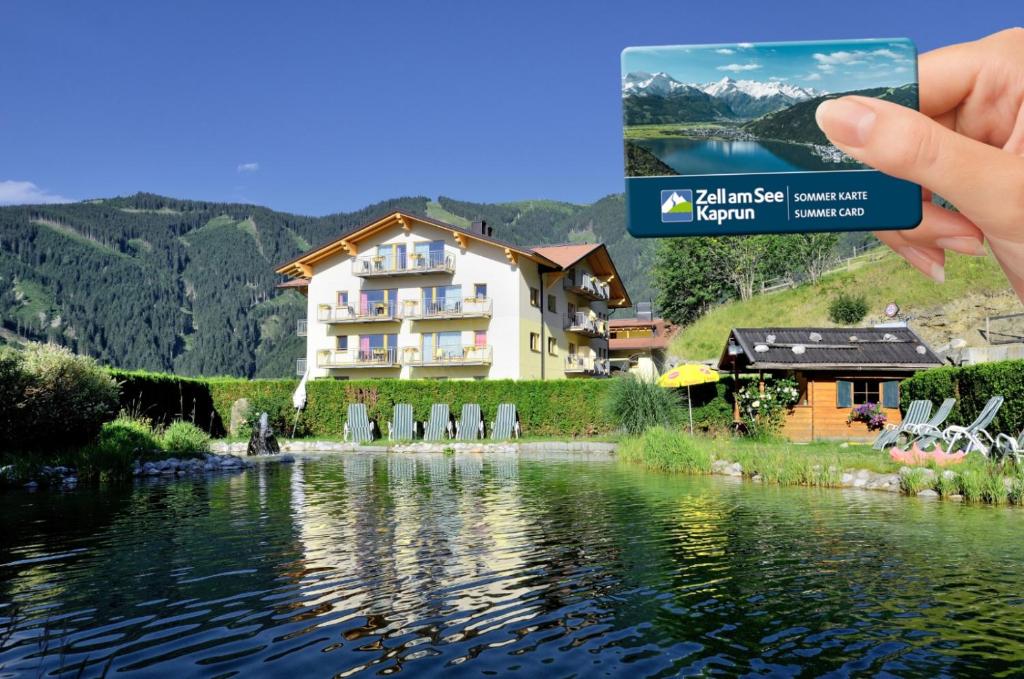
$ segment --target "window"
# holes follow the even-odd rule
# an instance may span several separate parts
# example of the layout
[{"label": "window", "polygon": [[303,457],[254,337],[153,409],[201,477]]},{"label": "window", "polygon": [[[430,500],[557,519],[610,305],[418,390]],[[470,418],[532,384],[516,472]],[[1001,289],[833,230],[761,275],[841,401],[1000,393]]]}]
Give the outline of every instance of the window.
[{"label": "window", "polygon": [[568,352],[570,356],[574,356],[577,352],[575,343],[570,342],[568,345]]},{"label": "window", "polygon": [[539,333],[535,333],[531,332],[529,335],[529,344],[531,351],[538,352],[540,351],[540,337]]},{"label": "window", "polygon": [[348,335],[341,335],[336,337],[336,347],[338,351],[348,351]]},{"label": "window", "polygon": [[337,306],[342,307],[348,307],[348,291],[337,291]]},{"label": "window", "polygon": [[575,304],[570,301],[567,306],[567,314],[569,318],[574,318],[577,308]]},{"label": "window", "polygon": [[487,284],[483,283],[478,283],[474,285],[474,297],[478,299],[485,299],[487,296]]},{"label": "window", "polygon": [[853,396],[853,405],[859,405],[869,402],[874,403],[878,403],[879,399],[879,386],[878,382],[861,380],[856,380],[852,382],[853,386],[852,392]]},{"label": "window", "polygon": [[547,298],[547,308],[549,312],[553,313],[557,313],[557,302],[556,298],[554,294],[549,294]]},{"label": "window", "polygon": [[474,345],[477,347],[485,347],[487,344],[487,332],[484,330],[475,331],[474,340]]},{"label": "window", "polygon": [[431,268],[443,266],[445,260],[444,245],[444,241],[423,241],[415,243],[412,261],[412,266],[416,268]]},{"label": "window", "polygon": [[549,354],[553,355],[557,355],[558,351],[557,350],[557,346],[556,341],[554,337],[547,337],[547,349]]},{"label": "window", "polygon": [[540,307],[540,293],[539,289],[531,287],[530,290],[530,305],[536,307]]}]

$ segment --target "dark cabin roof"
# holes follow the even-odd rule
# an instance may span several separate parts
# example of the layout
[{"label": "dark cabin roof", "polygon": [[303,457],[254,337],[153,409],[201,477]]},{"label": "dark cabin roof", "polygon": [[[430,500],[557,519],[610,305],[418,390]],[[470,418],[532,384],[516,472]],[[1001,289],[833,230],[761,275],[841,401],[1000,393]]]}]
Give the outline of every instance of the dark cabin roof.
[{"label": "dark cabin roof", "polygon": [[881,328],[740,328],[731,330],[730,339],[739,347],[737,355],[730,355],[728,341],[719,360],[719,368],[723,370],[817,370],[840,369],[854,371],[884,370],[909,373],[943,365],[942,361],[915,332],[905,327],[885,327]]}]

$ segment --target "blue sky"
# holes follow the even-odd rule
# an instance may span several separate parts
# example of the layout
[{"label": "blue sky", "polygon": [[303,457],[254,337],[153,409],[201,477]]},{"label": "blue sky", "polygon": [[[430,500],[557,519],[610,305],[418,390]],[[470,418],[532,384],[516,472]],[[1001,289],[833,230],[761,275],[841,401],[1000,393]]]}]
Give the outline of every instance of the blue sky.
[{"label": "blue sky", "polygon": [[755,80],[764,82],[775,81],[831,92],[849,91],[871,87],[901,85],[916,80],[916,62],[913,43],[903,40],[872,40],[787,43],[741,43],[721,45],[636,47],[625,51],[622,56],[623,72],[665,72],[683,83],[706,83],[726,77]]},{"label": "blue sky", "polygon": [[326,214],[401,195],[447,195],[476,202],[544,198],[588,202],[623,189],[620,120],[620,51],[627,46],[690,43],[725,43],[906,36],[924,50],[981,36],[1021,22],[1017,0],[901,2],[862,0],[854,4],[733,0],[729,3],[560,1],[478,2],[289,2],[179,0],[175,2],[4,0],[0,23],[0,202],[81,199],[149,191],[178,197],[251,202],[298,213]]}]

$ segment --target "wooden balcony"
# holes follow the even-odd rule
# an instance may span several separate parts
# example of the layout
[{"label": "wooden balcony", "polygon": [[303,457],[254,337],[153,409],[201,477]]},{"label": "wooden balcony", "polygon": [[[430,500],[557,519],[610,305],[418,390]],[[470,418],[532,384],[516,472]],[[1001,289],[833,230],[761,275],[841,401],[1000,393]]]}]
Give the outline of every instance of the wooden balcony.
[{"label": "wooden balcony", "polygon": [[403,318],[415,320],[434,320],[476,318],[490,318],[492,314],[492,300],[488,298],[467,298],[452,300],[423,300],[419,301],[409,300],[403,302],[402,314]]},{"label": "wooden balcony", "polygon": [[591,318],[589,314],[585,312],[575,312],[566,316],[564,328],[567,331],[593,338],[606,338],[608,334],[608,326],[607,321],[599,318]]},{"label": "wooden balcony", "polygon": [[603,360],[588,356],[570,354],[566,359],[565,369],[564,370],[566,374],[580,374],[598,376],[606,376],[610,375],[610,364],[608,360]]},{"label": "wooden balcony", "polygon": [[492,361],[492,347],[488,345],[471,345],[459,347],[440,347],[433,349],[429,356],[423,356],[423,352],[419,348],[413,347],[407,347],[402,350],[402,363],[408,365],[416,367],[441,367],[490,365]]},{"label": "wooden balcony", "polygon": [[378,255],[361,256],[353,260],[353,274],[359,277],[368,278],[432,274],[437,273],[453,274],[455,270],[455,256],[453,252],[445,251],[426,254],[413,253],[402,257],[390,257]]},{"label": "wooden balcony", "polygon": [[396,368],[400,367],[397,350],[394,346],[389,348],[354,349],[346,350],[322,350],[317,353],[317,367],[329,369],[350,368]]},{"label": "wooden balcony", "polygon": [[365,307],[351,306],[342,306],[320,305],[318,309],[318,321],[329,324],[344,324],[378,322],[400,322],[400,316],[396,313],[398,305],[394,302],[368,302]]}]

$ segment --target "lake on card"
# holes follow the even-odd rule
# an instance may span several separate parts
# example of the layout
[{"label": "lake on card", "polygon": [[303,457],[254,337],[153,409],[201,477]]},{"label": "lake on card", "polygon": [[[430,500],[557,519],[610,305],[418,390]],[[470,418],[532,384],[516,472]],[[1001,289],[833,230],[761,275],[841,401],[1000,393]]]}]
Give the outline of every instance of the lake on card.
[{"label": "lake on card", "polygon": [[233,476],[143,482],[123,487],[0,494],[0,676],[261,676],[322,677],[360,675],[572,677],[713,674],[949,676],[1017,673],[1024,664],[1024,511],[913,499],[885,493],[774,487],[728,479],[659,475],[611,461],[550,457],[351,454],[286,465],[262,465]]},{"label": "lake on card", "polygon": [[635,139],[636,143],[649,151],[671,168],[682,175],[790,172],[815,170],[835,171],[863,168],[860,164],[826,162],[816,155],[806,145],[765,140],[754,141],[695,139],[667,137],[665,138]]}]

